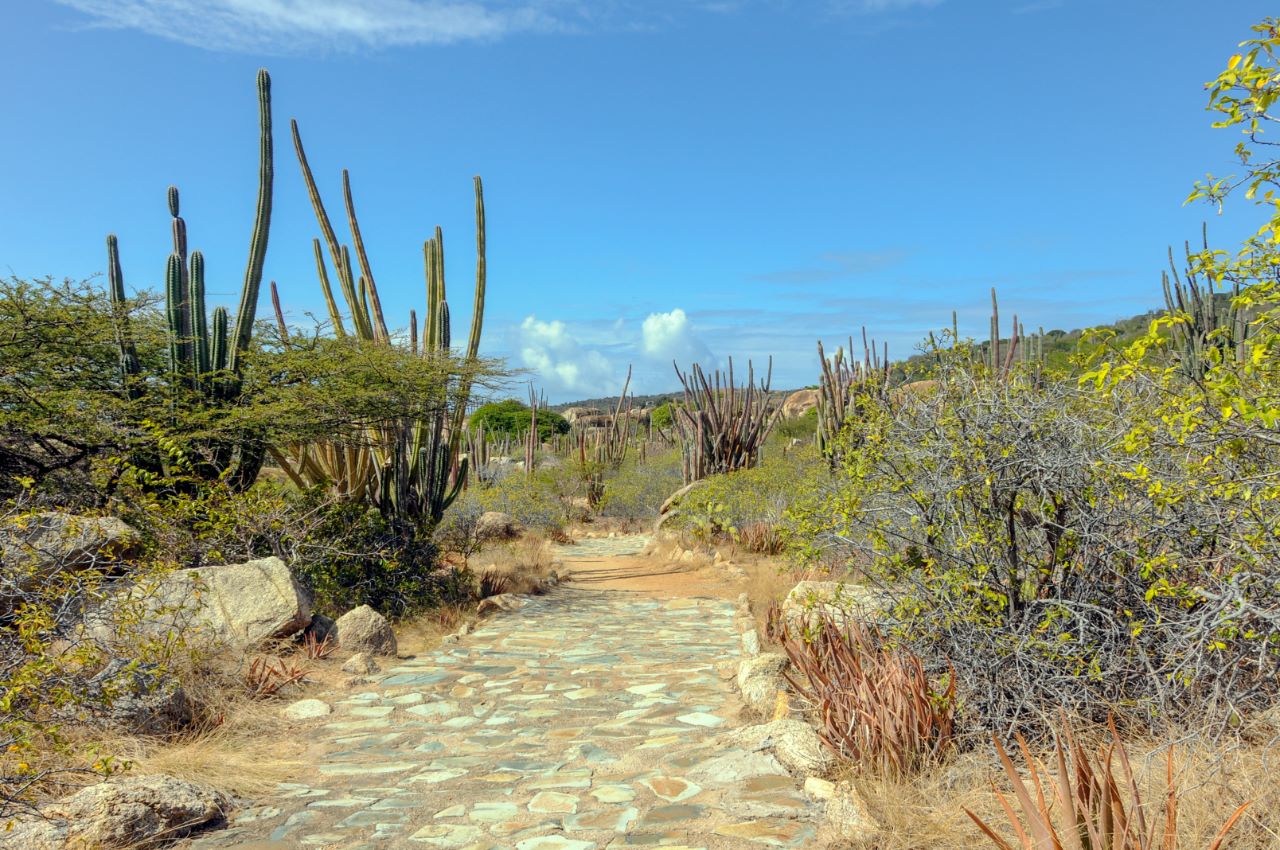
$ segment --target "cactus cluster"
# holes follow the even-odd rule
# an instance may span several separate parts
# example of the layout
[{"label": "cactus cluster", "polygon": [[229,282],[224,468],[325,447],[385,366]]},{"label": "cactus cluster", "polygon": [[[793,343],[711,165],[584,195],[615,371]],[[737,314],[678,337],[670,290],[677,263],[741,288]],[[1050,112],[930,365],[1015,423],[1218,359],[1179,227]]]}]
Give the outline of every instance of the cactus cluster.
[{"label": "cactus cluster", "polygon": [[827,358],[821,340],[816,344],[822,369],[818,393],[816,440],[819,449],[829,460],[833,468],[838,464],[841,452],[838,437],[847,421],[858,415],[860,408],[871,400],[887,401],[890,384],[890,369],[887,344],[883,346],[883,354],[874,340],[869,340],[864,326],[862,333],[864,357],[860,363],[853,360],[853,339],[848,339],[848,356],[843,348],[838,348],[834,357]]},{"label": "cactus cluster", "polygon": [[[258,195],[240,303],[233,331],[226,308],[216,307],[210,320],[206,309],[204,256],[198,250],[188,254],[187,226],[180,214],[180,195],[176,186],[167,188],[167,202],[172,221],[173,249],[166,262],[165,291],[171,386],[192,389],[203,404],[231,404],[239,394],[242,357],[250,346],[269,235],[273,192],[273,146],[270,77],[265,68],[257,74],[260,128]],[[207,447],[198,470],[209,477],[226,477],[235,487],[246,488],[258,477],[265,451],[261,441],[247,434],[238,445],[221,444]],[[114,233],[107,237],[109,295],[118,315],[117,332],[121,368],[129,393],[135,397],[143,391],[142,368],[123,310],[125,295],[118,241]]]},{"label": "cactus cluster", "polygon": [[[1209,282],[1202,282],[1196,272],[1193,254],[1188,243],[1185,247],[1187,267],[1183,275],[1179,276],[1171,247],[1169,251],[1170,271],[1162,274],[1162,286],[1168,312],[1180,320],[1172,325],[1173,341],[1180,369],[1191,379],[1199,379],[1211,364],[1211,360],[1232,358],[1243,362],[1250,325],[1246,311],[1238,306],[1239,284],[1235,284],[1229,297],[1219,297]],[[1205,234],[1205,251],[1209,251]],[[1211,359],[1210,350],[1217,350]]]},{"label": "cactus cluster", "polygon": [[727,372],[715,370],[710,379],[698,364],[693,365],[689,374],[683,373],[677,364],[673,364],[683,388],[684,404],[674,409],[674,421],[682,448],[682,474],[686,484],[716,474],[730,472],[755,466],[763,443],[781,415],[781,405],[774,405],[770,395],[772,358],[765,377],[757,386],[751,361],[745,386],[739,387],[735,383],[733,363],[730,358]]},{"label": "cactus cluster", "polygon": [[[483,188],[480,177],[474,177],[477,257],[472,321],[461,374],[448,388],[431,414],[396,425],[372,429],[366,446],[347,448],[311,443],[278,448],[272,452],[280,466],[301,486],[326,485],[342,496],[371,499],[383,513],[417,524],[435,524],[462,489],[467,477],[469,459],[464,451],[464,425],[481,335],[487,274]],[[355,337],[365,343],[393,346],[355,210],[348,171],[342,171],[343,197],[356,260],[353,265],[351,247],[339,242],[309,166],[296,121],[292,121],[291,130],[298,161],[324,241],[312,240],[319,281],[335,334],[346,338],[348,330],[333,290],[325,255],[327,250]],[[432,357],[451,354],[451,329],[445,279],[443,236],[440,227],[424,244],[427,309],[420,335],[416,312],[410,314],[409,347],[417,355]]]}]

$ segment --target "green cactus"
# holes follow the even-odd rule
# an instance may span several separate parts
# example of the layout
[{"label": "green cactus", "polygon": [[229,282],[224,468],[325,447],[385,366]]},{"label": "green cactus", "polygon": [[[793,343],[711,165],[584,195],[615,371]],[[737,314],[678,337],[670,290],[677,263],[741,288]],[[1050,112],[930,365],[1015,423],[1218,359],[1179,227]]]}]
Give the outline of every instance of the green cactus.
[{"label": "green cactus", "polygon": [[[231,403],[239,395],[241,359],[250,346],[269,233],[273,190],[273,154],[269,73],[265,69],[257,72],[260,124],[259,186],[248,260],[233,336],[229,337],[229,315],[223,307],[215,309],[210,327],[206,305],[204,256],[197,250],[188,255],[187,224],[180,214],[180,193],[176,186],[167,187],[167,202],[172,221],[173,248],[166,263],[165,288],[171,380],[175,388],[183,385],[197,392],[201,403],[215,405]],[[241,446],[208,446],[211,461],[200,470],[212,477],[227,474],[234,486],[247,487],[255,480],[265,454],[258,440],[247,437]],[[116,236],[108,236],[108,269],[112,303],[121,305],[125,299]],[[117,335],[123,372],[134,377],[142,370],[126,326],[120,321]]]},{"label": "green cactus", "polygon": [[[1170,272],[1162,274],[1163,291],[1168,312],[1180,320],[1171,327],[1179,368],[1194,381],[1200,379],[1211,364],[1209,352],[1215,349],[1223,360],[1232,359],[1243,360],[1250,325],[1245,311],[1238,306],[1236,300],[1240,293],[1238,283],[1234,285],[1229,297],[1216,293],[1211,283],[1201,281],[1195,270],[1195,258],[1188,243],[1185,248],[1187,266],[1182,277],[1178,273],[1171,247],[1169,251]],[[1203,236],[1205,251],[1209,251],[1206,232]]]},{"label": "green cactus", "polygon": [[[367,459],[354,464],[328,446],[302,445],[273,449],[274,458],[302,486],[326,484],[340,494],[370,494],[382,512],[416,524],[435,524],[464,487],[470,463],[464,448],[464,420],[471,391],[471,370],[477,360],[483,317],[486,279],[483,191],[480,177],[475,177],[477,266],[472,322],[463,371],[434,412],[400,427],[383,427],[370,434]],[[312,241],[317,273],[336,336],[345,337],[347,330],[331,285],[324,247],[334,270],[355,338],[375,345],[392,345],[370,261],[366,252],[352,196],[349,171],[342,173],[343,200],[360,274],[354,272],[350,247],[339,242],[308,162],[296,120],[290,122],[296,155],[322,236]],[[447,302],[442,230],[437,227],[433,236],[423,243],[427,306],[419,337],[416,311],[411,313],[409,348],[427,358],[451,351],[450,309]],[[359,474],[369,480],[353,480]]]}]

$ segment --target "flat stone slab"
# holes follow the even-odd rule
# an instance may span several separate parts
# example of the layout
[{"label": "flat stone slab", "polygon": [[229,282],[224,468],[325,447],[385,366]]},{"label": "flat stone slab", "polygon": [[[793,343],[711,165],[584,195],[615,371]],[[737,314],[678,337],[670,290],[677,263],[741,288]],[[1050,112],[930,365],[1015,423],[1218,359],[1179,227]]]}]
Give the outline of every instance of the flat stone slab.
[{"label": "flat stone slab", "polygon": [[[740,709],[737,695],[718,670],[741,655],[741,637],[734,625],[735,603],[703,598],[663,599],[562,585],[546,595],[528,598],[520,609],[497,613],[470,634],[370,678],[361,691],[335,699],[331,715],[307,727],[320,752],[305,774],[233,815],[231,828],[184,842],[189,850],[259,846],[468,850],[600,850],[649,846],[676,850],[814,846],[822,803],[768,753],[717,743]],[[557,553],[571,566],[573,559],[627,558],[644,547],[644,538],[600,538]]]}]

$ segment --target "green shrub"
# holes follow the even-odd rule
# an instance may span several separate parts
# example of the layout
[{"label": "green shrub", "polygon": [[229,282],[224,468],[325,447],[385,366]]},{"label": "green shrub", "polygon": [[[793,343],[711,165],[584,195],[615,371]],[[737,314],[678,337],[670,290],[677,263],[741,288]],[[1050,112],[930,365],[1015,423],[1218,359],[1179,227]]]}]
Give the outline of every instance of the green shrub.
[{"label": "green shrub", "polygon": [[664,430],[669,429],[672,425],[674,416],[672,402],[665,402],[651,411],[651,423],[653,428]]},{"label": "green shrub", "polygon": [[[476,409],[470,416],[469,427],[475,429],[483,425],[488,435],[502,435],[519,436],[527,433],[530,426],[530,410],[528,406],[513,399],[486,404]],[[545,441],[557,434],[564,434],[570,432],[570,424],[562,415],[550,410],[540,409],[537,414],[537,422],[540,441]]]},{"label": "green shrub", "polygon": [[531,477],[519,471],[508,474],[491,486],[474,489],[474,497],[484,510],[497,511],[511,515],[527,528],[547,532],[561,529],[575,514],[574,499],[585,498],[585,486],[569,463],[558,467],[541,467]]},{"label": "green shrub", "polygon": [[794,439],[807,440],[814,440],[818,425],[818,412],[816,406],[797,417],[780,420],[774,427],[773,436],[789,442]]},{"label": "green shrub", "polygon": [[784,523],[788,508],[796,498],[815,489],[823,478],[824,465],[813,442],[784,451],[780,439],[774,437],[770,442],[758,465],[752,468],[714,476],[682,498],[679,507],[681,517],[676,524],[710,538],[728,534],[755,524],[779,525]]},{"label": "green shrub", "polygon": [[674,448],[649,457],[643,464],[632,454],[621,469],[606,479],[599,511],[601,516],[630,520],[655,519],[663,502],[683,485],[680,450]]}]

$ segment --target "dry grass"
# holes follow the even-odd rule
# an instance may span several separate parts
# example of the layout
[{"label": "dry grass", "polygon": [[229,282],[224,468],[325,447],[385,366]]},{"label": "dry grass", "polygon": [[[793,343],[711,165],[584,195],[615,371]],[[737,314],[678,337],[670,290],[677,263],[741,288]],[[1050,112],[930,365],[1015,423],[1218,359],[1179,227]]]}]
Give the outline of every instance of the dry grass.
[{"label": "dry grass", "polygon": [[767,635],[767,616],[770,609],[775,603],[780,605],[790,591],[798,582],[815,578],[811,572],[797,569],[788,564],[765,558],[736,558],[736,562],[741,563],[748,576],[743,590],[747,593],[752,613],[756,620],[757,630],[763,640]]},{"label": "dry grass", "polygon": [[395,628],[400,655],[416,656],[432,650],[440,646],[442,638],[446,635],[456,632],[463,623],[474,620],[475,616],[475,605],[445,605],[430,610],[412,619],[397,623]]},{"label": "dry grass", "polygon": [[[1010,793],[1011,787],[992,749],[959,755],[946,764],[906,780],[861,775],[852,778],[884,832],[859,850],[990,850],[995,846],[964,813],[967,808],[992,825],[1016,846],[1017,842],[996,792]],[[1225,748],[1198,741],[1174,746],[1175,786],[1178,792],[1177,850],[1206,850],[1230,815],[1244,802],[1252,801],[1222,846],[1228,850],[1274,850],[1280,846],[1280,783],[1275,783],[1276,755],[1273,747],[1235,743]],[[1165,793],[1166,747],[1144,742],[1129,742],[1136,782],[1150,800],[1159,801]],[[1037,752],[1042,761],[1052,764],[1052,752]]]},{"label": "dry grass", "polygon": [[502,543],[485,549],[472,560],[480,566],[477,571],[482,577],[487,576],[489,581],[505,588],[503,592],[514,593],[534,593],[542,580],[546,578],[552,569],[552,558],[548,542],[543,536],[528,534],[518,540]]},{"label": "dry grass", "polygon": [[284,704],[280,701],[246,701],[240,703],[221,725],[168,741],[122,736],[99,742],[104,751],[114,753],[118,759],[132,763],[130,774],[164,774],[209,785],[234,795],[256,796],[271,792],[278,783],[304,775],[310,762],[304,758],[307,747],[302,737],[292,734],[279,713]]}]

